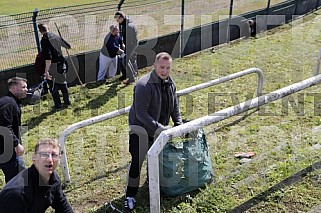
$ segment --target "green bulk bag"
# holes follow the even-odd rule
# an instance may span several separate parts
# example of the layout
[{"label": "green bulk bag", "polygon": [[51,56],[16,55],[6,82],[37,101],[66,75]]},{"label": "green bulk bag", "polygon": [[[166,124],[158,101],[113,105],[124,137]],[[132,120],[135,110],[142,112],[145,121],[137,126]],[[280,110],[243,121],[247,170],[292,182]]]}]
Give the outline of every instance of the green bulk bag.
[{"label": "green bulk bag", "polygon": [[159,156],[160,182],[160,188],[163,193],[172,197],[184,194],[185,193],[193,191],[210,183],[214,175],[211,161],[205,135],[203,128],[188,134],[188,136],[183,139],[181,137],[179,142],[174,142],[172,141],[166,144]]}]

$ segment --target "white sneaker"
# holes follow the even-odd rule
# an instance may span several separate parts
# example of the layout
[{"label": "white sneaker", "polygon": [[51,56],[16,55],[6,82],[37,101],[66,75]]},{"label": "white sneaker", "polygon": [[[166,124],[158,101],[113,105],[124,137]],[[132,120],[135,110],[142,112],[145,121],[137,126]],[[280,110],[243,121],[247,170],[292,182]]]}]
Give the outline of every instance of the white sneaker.
[{"label": "white sneaker", "polygon": [[134,198],[135,197],[126,197],[125,201],[124,202],[124,207],[129,210],[134,210],[136,201]]}]

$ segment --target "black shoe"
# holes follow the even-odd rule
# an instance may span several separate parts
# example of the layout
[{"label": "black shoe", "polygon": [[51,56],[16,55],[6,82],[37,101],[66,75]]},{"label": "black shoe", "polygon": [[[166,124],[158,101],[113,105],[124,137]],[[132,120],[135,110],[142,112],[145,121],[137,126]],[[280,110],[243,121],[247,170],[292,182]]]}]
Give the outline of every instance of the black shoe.
[{"label": "black shoe", "polygon": [[127,79],[128,80],[124,80],[123,83],[124,84],[127,86],[132,84],[136,81],[132,81],[132,82]]},{"label": "black shoe", "polygon": [[122,81],[126,79],[126,76],[121,76],[119,79],[119,81]]},{"label": "black shoe", "polygon": [[68,108],[71,104],[70,103],[66,103],[68,104],[63,103],[61,108]]},{"label": "black shoe", "polygon": [[52,111],[59,111],[63,109],[62,106],[53,106],[52,109]]}]

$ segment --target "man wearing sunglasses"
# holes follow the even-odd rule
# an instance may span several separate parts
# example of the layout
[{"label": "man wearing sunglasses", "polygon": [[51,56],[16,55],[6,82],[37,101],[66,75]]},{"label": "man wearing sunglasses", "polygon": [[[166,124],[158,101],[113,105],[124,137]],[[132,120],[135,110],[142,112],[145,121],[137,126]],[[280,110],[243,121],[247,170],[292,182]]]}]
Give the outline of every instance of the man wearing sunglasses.
[{"label": "man wearing sunglasses", "polygon": [[62,213],[73,213],[73,211],[63,192],[59,178],[55,170],[60,162],[61,147],[56,140],[49,138],[41,140],[36,144],[32,160],[33,164],[27,169],[21,172],[5,185],[0,194],[0,213],[41,213],[45,213],[46,209],[50,206],[57,212]]}]

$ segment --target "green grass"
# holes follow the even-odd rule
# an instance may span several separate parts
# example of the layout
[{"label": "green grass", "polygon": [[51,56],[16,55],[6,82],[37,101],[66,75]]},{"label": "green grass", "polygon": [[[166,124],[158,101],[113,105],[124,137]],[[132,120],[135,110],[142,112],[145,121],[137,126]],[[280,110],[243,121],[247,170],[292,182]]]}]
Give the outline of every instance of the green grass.
[{"label": "green grass", "polygon": [[[31,0],[33,1],[25,0],[16,0],[10,1],[2,0],[0,4],[0,14],[3,15],[15,14],[19,13],[32,12],[36,7],[40,10],[51,8],[52,8],[77,5],[84,4],[99,2],[100,1],[94,0],[70,0],[66,1],[62,0]],[[114,0],[115,6],[117,5],[119,1],[118,0]]]},{"label": "green grass", "polygon": [[[288,177],[320,160],[320,150],[311,148],[320,141],[320,135],[316,130],[321,123],[318,102],[319,84],[290,96],[296,102],[286,108],[279,100],[261,107],[259,112],[251,111],[205,127],[216,178],[208,187],[199,191],[173,198],[162,196],[161,202],[162,212],[227,212],[253,197],[263,192]],[[179,90],[252,67],[259,67],[264,73],[265,79],[263,92],[268,93],[312,76],[320,44],[320,10],[291,23],[259,35],[257,39],[246,39],[197,53],[174,61],[172,73]],[[121,210],[126,179],[126,171],[130,158],[128,151],[128,130],[127,116],[122,116],[77,130],[68,137],[66,143],[72,183],[64,190],[76,212],[89,212],[93,213],[112,212],[104,203],[112,201],[114,206]],[[66,127],[76,122],[119,109],[130,105],[132,101],[132,86],[124,87],[115,79],[103,84],[89,84],[85,87],[76,86],[70,89],[72,104],[70,108],[57,112],[51,111],[52,103],[51,98],[44,98],[39,105],[23,107],[23,124],[29,127],[27,133],[23,135],[24,144],[28,152],[25,157],[28,165],[30,165],[31,150],[38,139],[44,137],[58,137]],[[235,98],[233,103],[231,93],[241,102],[255,96],[257,84],[257,75],[248,76],[193,93],[189,98],[193,98],[193,108],[186,107],[191,104],[181,97],[181,106],[183,118],[194,119],[233,105],[237,102]],[[320,184],[320,170],[316,170],[297,183],[266,195],[263,201],[252,207],[248,212],[306,212],[321,203]],[[149,212],[149,203],[148,188],[144,184],[146,171],[143,167],[142,174],[141,187],[137,196],[137,212]],[[253,151],[257,154],[250,163],[240,164],[233,154],[240,151]],[[299,102],[303,103],[302,114],[298,114],[295,107]],[[152,68],[140,70],[141,76]],[[3,176],[1,180],[0,185],[3,185]]]},{"label": "green grass", "polygon": [[[90,51],[99,50],[106,32],[106,25],[115,24],[113,17],[119,1],[112,0],[101,2],[105,4],[96,4],[96,9],[92,8],[90,12],[83,7],[71,8],[67,6],[95,3],[95,1],[84,0],[80,1],[24,1],[13,1],[3,0],[0,4],[0,14],[3,15],[3,27],[0,27],[0,31],[1,39],[4,41],[0,58],[0,70],[5,70],[10,69],[14,66],[22,66],[34,63],[34,59],[36,52],[36,45],[32,26],[29,22],[31,19],[31,13],[37,7],[40,11],[37,17],[37,21],[46,21],[54,17],[64,38],[69,41],[72,47],[69,54],[74,55]],[[162,1],[125,1],[123,11],[131,17],[136,24],[138,31],[138,39],[143,40],[157,37],[175,32],[180,31],[180,26],[181,2],[172,0]],[[229,13],[229,2],[224,0],[210,0],[206,1],[196,0],[186,0],[184,7],[185,12],[184,29],[188,29],[226,18]],[[244,14],[250,11],[265,8],[266,6],[266,0],[262,0],[254,1],[246,0],[239,4],[235,4],[233,15],[237,15]],[[8,31],[7,24],[16,26],[15,30],[20,32],[13,35]],[[56,32],[56,28],[50,22],[48,27],[54,32]],[[10,18],[9,24],[5,15],[19,14]],[[283,0],[273,0],[270,5],[285,1]],[[50,8],[56,8],[56,10],[45,11]],[[21,20],[24,23],[16,25],[12,23],[20,23]],[[21,15],[22,11],[27,14]],[[5,42],[7,40],[11,42]]]}]

